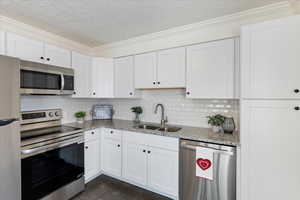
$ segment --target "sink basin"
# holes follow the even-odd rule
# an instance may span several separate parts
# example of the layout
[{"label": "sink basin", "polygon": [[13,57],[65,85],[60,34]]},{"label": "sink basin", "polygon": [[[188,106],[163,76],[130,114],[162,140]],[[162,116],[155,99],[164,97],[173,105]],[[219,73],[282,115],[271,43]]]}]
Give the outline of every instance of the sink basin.
[{"label": "sink basin", "polygon": [[165,128],[161,128],[157,129],[160,131],[169,132],[176,132],[182,129],[179,127],[166,127]]},{"label": "sink basin", "polygon": [[140,125],[136,128],[142,129],[155,130],[161,128],[158,126],[146,124],[142,124]]},{"label": "sink basin", "polygon": [[163,128],[162,129],[159,125],[145,124],[141,124],[139,125],[133,128],[135,128],[147,130],[156,130],[164,132],[176,132],[182,129],[180,127],[170,126]]}]

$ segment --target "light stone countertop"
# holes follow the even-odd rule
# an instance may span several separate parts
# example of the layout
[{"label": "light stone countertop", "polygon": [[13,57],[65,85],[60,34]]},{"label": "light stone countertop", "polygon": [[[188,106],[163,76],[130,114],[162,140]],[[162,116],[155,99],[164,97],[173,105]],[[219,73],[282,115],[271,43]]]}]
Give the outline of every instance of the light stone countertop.
[{"label": "light stone countertop", "polygon": [[[232,134],[221,134],[212,132],[211,129],[207,128],[191,127],[187,126],[175,125],[174,126],[183,128],[177,132],[163,132],[155,130],[149,130],[134,128],[135,123],[134,125],[133,121],[113,119],[114,120],[89,120],[82,123],[76,123],[78,122],[65,124],[63,125],[81,128],[85,131],[94,129],[99,128],[110,128],[120,130],[130,131],[163,136],[169,137],[173,137],[182,139],[186,139],[213,143],[220,144],[235,146],[239,146],[239,133],[235,132]],[[141,122],[148,124],[155,124],[153,123]],[[168,124],[170,127],[174,125]],[[154,125],[159,125],[158,123]]]}]

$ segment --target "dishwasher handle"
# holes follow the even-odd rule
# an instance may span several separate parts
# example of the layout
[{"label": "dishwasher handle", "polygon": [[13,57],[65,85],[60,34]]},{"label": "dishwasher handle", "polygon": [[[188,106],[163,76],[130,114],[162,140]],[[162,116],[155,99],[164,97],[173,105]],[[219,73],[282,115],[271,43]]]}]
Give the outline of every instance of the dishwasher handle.
[{"label": "dishwasher handle", "polygon": [[182,142],[180,146],[183,148],[186,148],[191,150],[196,151],[196,148],[199,147],[212,150],[214,152],[212,153],[220,154],[224,154],[232,156],[234,155],[234,152],[224,150],[211,147],[207,147],[202,145],[192,145],[185,143],[187,142]]}]

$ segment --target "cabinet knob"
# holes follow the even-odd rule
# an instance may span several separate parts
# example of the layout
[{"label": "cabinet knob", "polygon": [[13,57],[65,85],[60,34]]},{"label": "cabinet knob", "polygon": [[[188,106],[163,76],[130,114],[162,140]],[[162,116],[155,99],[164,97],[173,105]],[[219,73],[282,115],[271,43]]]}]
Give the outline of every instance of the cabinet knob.
[{"label": "cabinet knob", "polygon": [[297,111],[299,111],[300,109],[300,107],[298,106],[297,106],[293,108]]},{"label": "cabinet knob", "polygon": [[190,92],[186,92],[187,95],[190,95]]},{"label": "cabinet knob", "polygon": [[74,96],[76,93],[77,92],[73,92]]},{"label": "cabinet knob", "polygon": [[113,134],[113,131],[110,131],[111,134]]},{"label": "cabinet knob", "polygon": [[157,82],[153,82],[154,86],[156,83]]},{"label": "cabinet knob", "polygon": [[85,146],[85,149],[88,149],[88,146]]},{"label": "cabinet knob", "polygon": [[294,91],[295,93],[299,93],[300,91],[299,89],[295,89]]},{"label": "cabinet knob", "polygon": [[45,57],[41,57],[39,58],[43,60],[44,58]]},{"label": "cabinet knob", "polygon": [[50,58],[45,59],[48,61],[50,61]]},{"label": "cabinet knob", "polygon": [[91,134],[94,134],[94,132],[91,132]]},{"label": "cabinet knob", "polygon": [[119,147],[120,147],[120,144],[116,145]]},{"label": "cabinet knob", "polygon": [[150,152],[152,151],[148,151],[148,154],[152,153]]},{"label": "cabinet knob", "polygon": [[133,93],[131,92],[128,94],[133,95]]},{"label": "cabinet knob", "polygon": [[93,95],[96,95],[95,91],[94,93],[93,91]]},{"label": "cabinet knob", "polygon": [[160,84],[160,82],[157,82],[157,84]]},{"label": "cabinet knob", "polygon": [[146,151],[147,150],[143,150],[144,154]]}]

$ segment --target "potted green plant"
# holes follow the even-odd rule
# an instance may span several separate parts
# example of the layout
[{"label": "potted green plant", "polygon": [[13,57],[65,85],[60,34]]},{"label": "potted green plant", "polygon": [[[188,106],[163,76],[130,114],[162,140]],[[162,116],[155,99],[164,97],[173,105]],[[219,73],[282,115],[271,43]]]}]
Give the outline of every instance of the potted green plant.
[{"label": "potted green plant", "polygon": [[213,132],[218,133],[222,131],[222,125],[223,125],[226,118],[226,117],[220,114],[216,114],[216,115],[209,116],[207,117],[208,119],[208,123],[212,128]]},{"label": "potted green plant", "polygon": [[142,107],[138,106],[136,107],[132,107],[131,110],[135,115],[134,123],[135,122],[136,123],[140,123],[140,114],[144,113],[143,112],[143,111]]},{"label": "potted green plant", "polygon": [[84,122],[86,116],[86,112],[82,111],[78,111],[80,112],[77,112],[73,115],[76,117],[77,121],[77,122],[82,123]]}]

